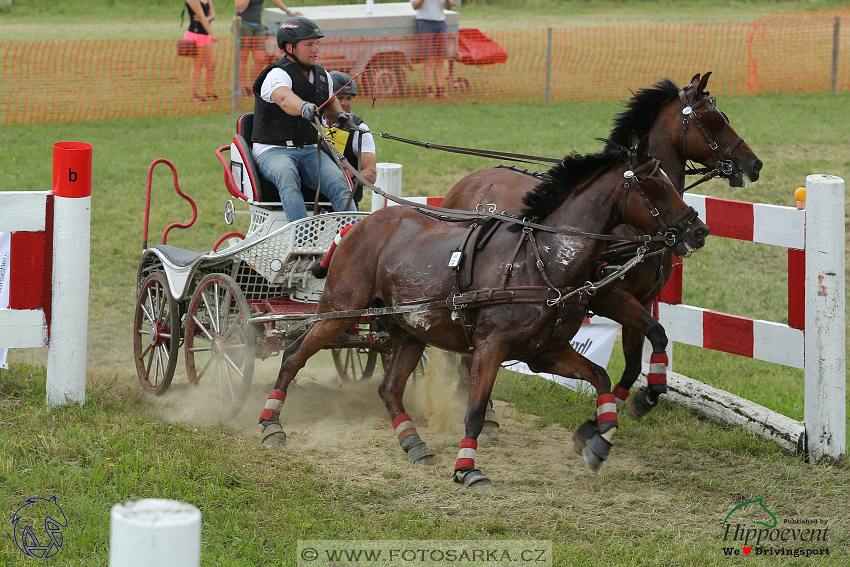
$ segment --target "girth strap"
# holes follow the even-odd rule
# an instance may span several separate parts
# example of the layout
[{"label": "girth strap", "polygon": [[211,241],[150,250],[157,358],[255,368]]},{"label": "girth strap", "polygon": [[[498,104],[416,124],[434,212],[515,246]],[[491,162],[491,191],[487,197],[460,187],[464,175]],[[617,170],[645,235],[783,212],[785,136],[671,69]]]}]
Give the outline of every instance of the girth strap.
[{"label": "girth strap", "polygon": [[[451,279],[455,297],[462,295],[472,282],[472,274],[473,258],[475,251],[475,244],[483,227],[481,224],[473,223],[464,234],[455,250],[462,253],[461,260],[457,265],[452,268],[452,272]],[[469,320],[468,314],[465,310],[461,310],[459,317],[465,339],[470,350],[472,349],[471,333],[474,331],[473,326]]]}]

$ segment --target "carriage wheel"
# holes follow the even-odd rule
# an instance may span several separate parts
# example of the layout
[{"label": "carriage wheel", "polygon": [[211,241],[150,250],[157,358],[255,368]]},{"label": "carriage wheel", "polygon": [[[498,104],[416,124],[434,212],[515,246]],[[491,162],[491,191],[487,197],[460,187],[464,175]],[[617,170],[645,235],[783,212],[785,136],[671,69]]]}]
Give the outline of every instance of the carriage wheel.
[{"label": "carriage wheel", "polygon": [[201,280],[193,295],[188,312],[185,335],[185,349],[187,373],[190,383],[198,387],[202,395],[209,396],[212,409],[225,419],[235,417],[242,408],[250,389],[254,366],[255,339],[253,327],[248,323],[250,312],[246,299],[234,280],[225,274],[210,274]]},{"label": "carriage wheel", "polygon": [[138,376],[143,387],[148,391],[160,396],[168,389],[174,374],[178,356],[180,337],[180,323],[178,303],[169,291],[165,274],[161,272],[154,272],[144,280],[138,297],[134,320],[134,352]]},{"label": "carriage wheel", "polygon": [[380,355],[384,368],[388,364],[390,355],[380,353],[374,349],[368,348],[341,348],[339,349],[331,349],[331,353],[337,373],[341,380],[346,381],[369,380],[373,375]]}]

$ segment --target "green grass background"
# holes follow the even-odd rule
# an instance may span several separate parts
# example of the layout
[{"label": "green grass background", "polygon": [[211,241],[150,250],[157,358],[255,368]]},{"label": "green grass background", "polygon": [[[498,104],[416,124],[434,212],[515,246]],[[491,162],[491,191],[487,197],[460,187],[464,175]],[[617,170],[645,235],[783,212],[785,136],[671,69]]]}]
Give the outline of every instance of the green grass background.
[{"label": "green grass background", "polygon": [[[163,156],[176,163],[181,188],[196,199],[200,217],[193,229],[172,232],[168,244],[201,251],[230,229],[221,220],[226,195],[214,149],[229,142],[235,121],[232,115],[18,126],[0,130],[0,176],[4,190],[47,190],[50,186],[53,141],[78,140],[94,145],[88,396],[85,408],[45,409],[42,351],[13,351],[12,358],[31,362],[0,372],[0,395],[22,399],[22,404],[0,404],[0,509],[8,520],[0,523],[0,565],[30,564],[13,545],[10,515],[28,496],[61,494],[64,509],[73,511],[73,530],[55,565],[105,565],[108,546],[108,509],[127,498],[160,497],[189,501],[203,510],[203,565],[293,565],[296,539],[473,539],[530,538],[554,540],[556,565],[728,565],[742,562],[717,556],[717,534],[679,510],[724,510],[756,496],[776,503],[785,514],[821,514],[839,521],[848,502],[848,464],[810,466],[769,442],[700,420],[683,409],[664,405],[639,424],[623,423],[615,446],[640,458],[644,471],[611,473],[581,487],[602,506],[596,517],[575,514],[576,496],[559,488],[581,479],[557,479],[538,489],[552,493],[549,506],[564,510],[560,519],[544,524],[512,503],[449,492],[446,497],[462,499],[462,516],[416,506],[417,486],[390,482],[364,491],[341,479],[319,475],[312,460],[257,452],[255,439],[235,434],[227,425],[201,427],[164,421],[135,384],[131,340],[135,272],[141,249],[146,171],[152,160]],[[847,92],[722,98],[717,103],[766,165],[761,180],[737,192],[717,180],[701,186],[702,193],[720,197],[793,206],[793,191],[812,173],[850,174]],[[434,142],[560,157],[571,151],[595,151],[621,106],[615,102],[569,102],[554,104],[403,106],[369,108],[361,101],[355,108],[375,130]],[[710,237],[707,247],[685,263],[686,302],[711,309],[785,322],[785,251]],[[550,25],[595,25],[620,18],[669,17],[679,5],[678,18],[754,18],[767,12],[837,5],[833,2],[526,2],[478,2],[466,1],[460,16],[500,29],[547,20]],[[134,18],[144,15],[139,37],[176,37],[179,11],[173,2],[56,1],[49,4],[21,0],[0,12],[0,39],[33,40],[26,30],[39,29],[46,40],[57,29],[90,36],[95,30],[132,29]],[[674,370],[741,395],[802,420],[802,371],[676,344]],[[378,140],[379,160],[404,164],[404,195],[443,195],[461,176],[494,163]],[[593,400],[538,379],[502,372],[494,394],[539,417],[540,428],[554,422],[570,429],[586,418]],[[167,223],[188,221],[191,208],[174,194],[169,170],[161,165],[154,174],[150,242],[157,242]],[[824,560],[785,559],[788,565],[847,565],[847,556],[834,554]],[[623,370],[617,345],[609,370],[614,378]],[[835,539],[834,549],[848,551],[847,526]],[[375,502],[393,503],[390,513],[370,513]],[[681,84],[691,77],[671,77]]]}]

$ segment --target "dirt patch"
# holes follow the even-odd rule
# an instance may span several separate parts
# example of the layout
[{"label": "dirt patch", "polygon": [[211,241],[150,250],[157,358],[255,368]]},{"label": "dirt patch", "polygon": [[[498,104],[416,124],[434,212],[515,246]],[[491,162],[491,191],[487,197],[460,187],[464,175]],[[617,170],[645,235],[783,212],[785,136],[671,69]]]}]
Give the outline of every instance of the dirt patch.
[{"label": "dirt patch", "polygon": [[[405,406],[421,436],[435,454],[435,467],[412,466],[398,443],[386,409],[378,394],[381,377],[353,382],[341,382],[331,365],[310,362],[289,388],[281,417],[288,444],[284,451],[288,456],[305,458],[330,477],[340,478],[364,489],[371,486],[376,477],[386,479],[400,476],[399,467],[405,467],[404,477],[414,476],[417,482],[436,482],[452,488],[451,477],[460,441],[465,436],[464,417],[467,399],[457,388],[457,376],[440,357],[433,357],[424,376],[410,380],[405,393]],[[498,484],[545,485],[553,480],[579,476],[598,476],[587,468],[582,458],[572,450],[571,431],[557,425],[539,426],[538,417],[524,413],[497,399],[494,403],[500,427],[500,441],[492,441],[480,437],[477,464]],[[199,424],[209,423],[210,407],[192,388],[181,387],[179,378],[175,378],[175,384],[161,405],[164,418]],[[273,385],[265,376],[273,376],[271,369],[261,366],[248,400],[233,425],[248,439],[259,439],[258,417]],[[632,456],[620,454],[615,451],[612,459],[603,466],[609,471],[640,469],[640,462]]]}]

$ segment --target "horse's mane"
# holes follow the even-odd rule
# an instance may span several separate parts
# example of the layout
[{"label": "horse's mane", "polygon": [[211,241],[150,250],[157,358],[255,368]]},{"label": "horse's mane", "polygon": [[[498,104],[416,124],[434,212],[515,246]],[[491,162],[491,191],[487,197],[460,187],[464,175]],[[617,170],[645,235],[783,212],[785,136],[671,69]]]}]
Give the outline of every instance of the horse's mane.
[{"label": "horse's mane", "polygon": [[[524,196],[522,201],[526,208],[521,211],[520,218],[544,218],[558,206],[579,186],[596,173],[623,161],[628,154],[628,149],[610,140],[602,139],[606,146],[601,152],[583,155],[577,153],[564,157],[562,161],[544,174],[541,182]],[[519,230],[521,225],[514,225],[510,227]]]},{"label": "horse's mane", "polygon": [[678,98],[679,87],[670,78],[665,78],[650,87],[638,90],[626,104],[626,109],[619,113],[614,120],[614,126],[608,138],[619,145],[630,146],[632,133],[636,133],[639,138],[646,135],[663,107],[670,102]]}]

